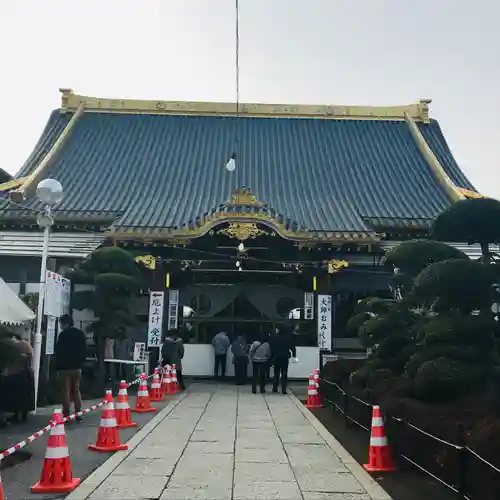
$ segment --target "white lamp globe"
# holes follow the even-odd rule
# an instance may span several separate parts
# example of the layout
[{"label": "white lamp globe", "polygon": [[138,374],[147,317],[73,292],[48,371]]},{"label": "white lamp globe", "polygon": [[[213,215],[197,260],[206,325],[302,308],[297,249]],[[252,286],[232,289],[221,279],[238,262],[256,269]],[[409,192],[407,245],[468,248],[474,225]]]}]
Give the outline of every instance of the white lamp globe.
[{"label": "white lamp globe", "polygon": [[226,170],[230,172],[233,172],[236,168],[236,163],[234,158],[230,158],[226,165]]},{"label": "white lamp globe", "polygon": [[41,202],[45,205],[52,206],[58,203],[62,200],[63,196],[63,187],[56,179],[48,178],[41,181],[37,186],[36,195]]}]

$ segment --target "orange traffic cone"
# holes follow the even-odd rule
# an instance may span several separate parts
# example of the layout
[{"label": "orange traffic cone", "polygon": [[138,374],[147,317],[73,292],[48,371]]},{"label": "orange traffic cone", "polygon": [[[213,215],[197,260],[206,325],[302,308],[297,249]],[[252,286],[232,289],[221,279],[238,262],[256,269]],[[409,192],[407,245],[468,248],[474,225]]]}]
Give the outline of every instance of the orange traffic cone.
[{"label": "orange traffic cone", "polygon": [[170,389],[171,383],[171,370],[170,365],[166,365],[164,368],[162,383],[162,394],[167,395],[171,394],[171,387]]},{"label": "orange traffic cone", "polygon": [[[53,419],[55,426],[51,429],[49,437],[43,466],[40,481],[35,484],[30,490],[34,493],[68,493],[75,489],[82,481],[78,478],[73,478],[68,450],[64,425],[62,418],[62,413],[60,409],[55,409],[53,415]],[[0,498],[2,500],[3,494]]]},{"label": "orange traffic cone", "polygon": [[125,428],[136,427],[138,423],[134,423],[131,418],[131,412],[128,399],[128,394],[127,389],[128,385],[123,379],[120,383],[116,406],[116,419],[118,428]]},{"label": "orange traffic cone", "polygon": [[165,400],[164,399],[162,393],[162,385],[160,379],[159,372],[158,368],[155,368],[152,381],[151,388],[150,400],[153,402],[157,402]]},{"label": "orange traffic cone", "polygon": [[387,438],[385,434],[384,423],[380,408],[379,406],[373,406],[372,423],[369,451],[369,463],[362,466],[369,472],[390,472],[396,470],[393,460],[391,450],[388,444]]},{"label": "orange traffic cone", "polygon": [[308,408],[321,408],[322,405],[314,377],[314,375],[309,375],[308,396],[306,406]]},{"label": "orange traffic cone", "polygon": [[131,411],[139,413],[153,412],[156,411],[156,408],[151,407],[151,403],[150,398],[148,391],[147,384],[147,378],[144,373],[140,377],[139,387],[136,399],[136,407]]},{"label": "orange traffic cone", "polygon": [[103,407],[96,443],[95,445],[88,445],[88,448],[93,451],[102,452],[111,452],[129,449],[128,445],[120,443],[113,398],[110,390],[107,390],[105,397],[105,403]]},{"label": "orange traffic cone", "polygon": [[175,364],[172,365],[171,374],[171,383],[170,394],[174,395],[178,393],[179,391],[179,383],[178,385],[176,366]]},{"label": "orange traffic cone", "polygon": [[315,369],[313,373],[314,381],[316,386],[318,397],[318,401],[319,407],[324,407],[321,396],[320,387],[320,381],[319,370],[317,369]]}]

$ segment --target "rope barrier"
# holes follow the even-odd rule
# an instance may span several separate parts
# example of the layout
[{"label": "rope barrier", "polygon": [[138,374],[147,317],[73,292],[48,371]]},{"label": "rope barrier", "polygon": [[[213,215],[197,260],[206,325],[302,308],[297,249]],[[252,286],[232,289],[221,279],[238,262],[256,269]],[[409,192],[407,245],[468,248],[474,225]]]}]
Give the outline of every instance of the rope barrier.
[{"label": "rope barrier", "polygon": [[[0,453],[0,461],[26,446],[39,438],[49,431],[55,426],[55,422],[51,421],[49,424],[33,434],[26,439],[15,444]],[[61,422],[66,423],[76,419],[78,417],[82,416],[98,409],[104,405],[105,401],[104,400],[99,403],[91,406],[78,412],[73,413],[63,418]],[[140,377],[129,383],[128,387],[139,383]],[[148,380],[152,378],[154,374],[147,377]]]}]

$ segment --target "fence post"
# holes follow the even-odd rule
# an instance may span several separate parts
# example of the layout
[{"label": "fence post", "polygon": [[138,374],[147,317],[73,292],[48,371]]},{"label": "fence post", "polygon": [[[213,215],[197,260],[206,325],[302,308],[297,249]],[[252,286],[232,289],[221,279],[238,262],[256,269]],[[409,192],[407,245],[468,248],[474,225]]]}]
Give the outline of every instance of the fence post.
[{"label": "fence post", "polygon": [[459,453],[458,476],[458,499],[462,500],[466,498],[467,492],[467,478],[469,470],[469,453],[466,446],[465,430],[463,424],[458,424],[458,446],[460,446]]},{"label": "fence post", "polygon": [[342,396],[343,400],[343,401],[344,420],[346,428],[350,427],[350,421],[348,417],[349,405],[349,396],[347,392],[344,392]]}]

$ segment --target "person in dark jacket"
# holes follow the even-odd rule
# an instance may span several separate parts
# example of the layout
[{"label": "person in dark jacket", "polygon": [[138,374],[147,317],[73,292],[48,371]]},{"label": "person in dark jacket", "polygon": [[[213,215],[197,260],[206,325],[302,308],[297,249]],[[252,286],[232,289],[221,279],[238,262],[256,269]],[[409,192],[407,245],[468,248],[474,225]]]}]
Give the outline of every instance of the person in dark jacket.
[{"label": "person in dark jacket", "polygon": [[212,343],[214,350],[214,376],[216,379],[219,378],[219,366],[220,368],[221,378],[224,379],[225,378],[227,357],[227,352],[230,346],[230,340],[226,332],[220,332],[212,338]]},{"label": "person in dark jacket", "polygon": [[236,385],[242,385],[246,384],[247,368],[249,360],[248,353],[248,344],[243,336],[238,336],[231,346],[231,351],[233,355],[234,373],[235,373]]},{"label": "person in dark jacket", "polygon": [[278,392],[278,387],[281,381],[281,389],[283,394],[286,394],[287,390],[288,369],[290,356],[296,357],[296,349],[290,332],[286,328],[276,329],[276,333],[271,338],[270,343],[271,351],[274,367],[274,373],[273,392]]},{"label": "person in dark jacket", "polygon": [[[82,370],[86,357],[86,338],[84,332],[75,327],[72,316],[68,314],[65,314],[59,318],[59,326],[61,330],[58,336],[55,346],[55,364],[61,380],[63,395],[63,412],[65,416],[69,415],[71,403],[73,400],[75,412],[81,411],[82,401],[80,389],[80,383]],[[81,416],[75,420],[81,421]]]},{"label": "person in dark jacket", "polygon": [[180,389],[185,391],[185,387],[182,370],[182,360],[184,356],[184,346],[183,341],[178,332],[179,331],[173,331],[170,335],[166,337],[161,349],[162,366],[171,365],[176,365],[176,374]]}]

